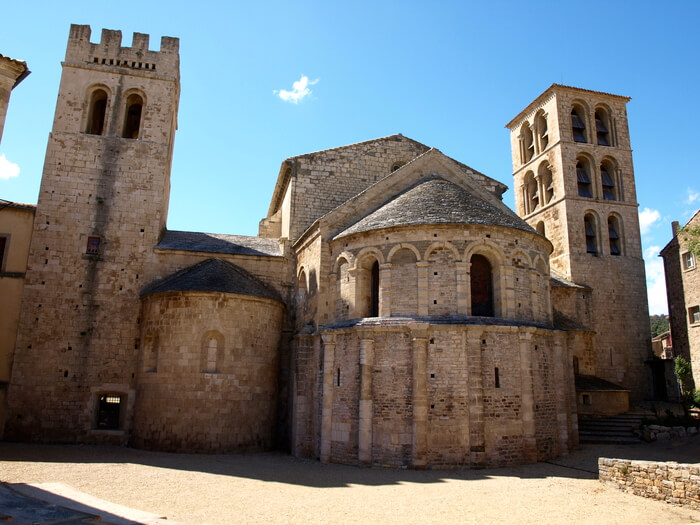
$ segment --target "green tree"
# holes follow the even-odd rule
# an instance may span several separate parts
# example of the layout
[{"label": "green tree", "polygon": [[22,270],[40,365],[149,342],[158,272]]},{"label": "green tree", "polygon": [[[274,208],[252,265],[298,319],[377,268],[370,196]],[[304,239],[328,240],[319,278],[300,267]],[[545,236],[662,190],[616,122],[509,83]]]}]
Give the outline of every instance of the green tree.
[{"label": "green tree", "polygon": [[696,258],[700,257],[700,226],[686,226],[686,227],[679,229],[678,233],[686,244],[688,250],[694,254]]},{"label": "green tree", "polygon": [[651,315],[650,319],[651,337],[653,338],[669,330],[669,321],[667,315]]}]

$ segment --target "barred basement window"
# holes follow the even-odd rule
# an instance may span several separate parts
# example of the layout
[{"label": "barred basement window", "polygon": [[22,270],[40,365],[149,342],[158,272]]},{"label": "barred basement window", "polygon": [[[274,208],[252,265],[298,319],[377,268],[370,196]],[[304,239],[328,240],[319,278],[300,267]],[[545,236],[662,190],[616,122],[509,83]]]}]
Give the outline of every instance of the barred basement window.
[{"label": "barred basement window", "polygon": [[87,240],[86,254],[91,255],[99,255],[100,251],[101,238],[98,236],[89,236]]},{"label": "barred basement window", "polygon": [[97,429],[108,430],[116,430],[120,429],[121,410],[123,399],[120,394],[103,394],[98,397],[97,418]]}]

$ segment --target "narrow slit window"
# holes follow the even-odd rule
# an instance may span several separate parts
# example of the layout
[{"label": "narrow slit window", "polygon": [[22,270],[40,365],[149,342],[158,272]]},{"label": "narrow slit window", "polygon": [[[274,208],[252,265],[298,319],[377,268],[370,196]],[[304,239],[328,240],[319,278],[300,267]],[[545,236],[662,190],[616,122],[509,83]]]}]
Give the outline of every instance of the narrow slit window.
[{"label": "narrow slit window", "polygon": [[500,388],[500,381],[499,368],[497,367],[496,366],[494,370],[495,388]]}]

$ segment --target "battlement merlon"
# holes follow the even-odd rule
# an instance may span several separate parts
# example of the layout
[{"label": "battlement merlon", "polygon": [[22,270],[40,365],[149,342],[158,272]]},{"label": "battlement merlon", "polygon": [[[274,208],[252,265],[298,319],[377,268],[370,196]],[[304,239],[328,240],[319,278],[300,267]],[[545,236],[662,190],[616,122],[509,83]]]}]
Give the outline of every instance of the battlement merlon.
[{"label": "battlement merlon", "polygon": [[90,25],[81,25],[71,24],[65,59],[66,63],[84,63],[117,67],[125,67],[147,71],[154,71],[158,74],[179,77],[179,39],[171,37],[161,37],[160,51],[152,51],[148,49],[149,43],[149,34],[133,33],[132,47],[122,47],[122,33],[118,30],[102,29],[100,42],[96,44],[90,43],[91,31]]}]

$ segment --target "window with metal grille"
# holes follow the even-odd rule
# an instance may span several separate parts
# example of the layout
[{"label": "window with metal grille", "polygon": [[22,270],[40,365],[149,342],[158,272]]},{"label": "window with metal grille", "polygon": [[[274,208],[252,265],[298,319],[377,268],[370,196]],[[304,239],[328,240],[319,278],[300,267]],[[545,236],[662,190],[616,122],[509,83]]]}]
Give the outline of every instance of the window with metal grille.
[{"label": "window with metal grille", "polygon": [[683,266],[685,270],[688,270],[694,268],[696,266],[694,254],[691,252],[687,252],[683,254],[682,253]]},{"label": "window with metal grille", "polygon": [[579,109],[573,108],[571,112],[571,121],[573,140],[576,142],[585,143],[587,142],[586,135],[586,130],[585,121]]},{"label": "window with metal grille", "polygon": [[89,236],[87,240],[86,254],[91,255],[99,255],[100,251],[101,238],[97,236]]},{"label": "window with metal grille", "polygon": [[578,186],[578,192],[579,196],[588,198],[592,198],[593,196],[592,192],[591,181],[586,164],[580,161],[576,165],[577,182]]},{"label": "window with metal grille", "polygon": [[616,256],[621,255],[621,247],[620,242],[619,227],[618,223],[617,218],[611,216],[608,220],[609,243],[610,249],[610,254]]},{"label": "window with metal grille", "polygon": [[700,306],[696,306],[689,308],[689,320],[691,324],[700,323]]},{"label": "window with metal grille", "polygon": [[595,113],[595,119],[597,142],[598,145],[607,146],[611,146],[610,135],[607,123],[608,119],[605,111],[601,109],[597,109]]},{"label": "window with metal grille", "polygon": [[105,430],[116,430],[120,428],[120,421],[122,402],[122,396],[118,394],[101,394],[98,399],[97,428]]},{"label": "window with metal grille", "polygon": [[601,171],[601,180],[603,192],[603,196],[605,200],[617,200],[615,188],[615,184],[612,177],[609,172],[607,167],[605,165],[601,165],[600,169]]},{"label": "window with metal grille", "polygon": [[584,219],[585,234],[586,240],[586,245],[587,253],[595,254],[598,253],[596,236],[595,221],[591,215],[586,215]]}]

